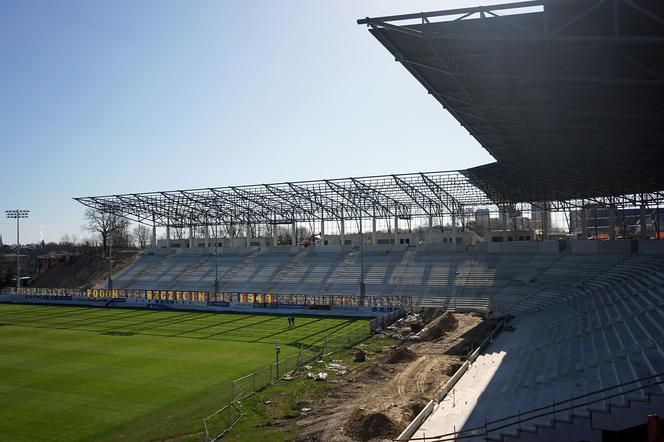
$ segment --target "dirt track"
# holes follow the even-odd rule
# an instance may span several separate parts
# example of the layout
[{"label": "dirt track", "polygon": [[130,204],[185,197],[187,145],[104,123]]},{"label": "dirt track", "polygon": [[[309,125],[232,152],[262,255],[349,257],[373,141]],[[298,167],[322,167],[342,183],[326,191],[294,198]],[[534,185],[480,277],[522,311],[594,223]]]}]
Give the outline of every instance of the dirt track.
[{"label": "dirt track", "polygon": [[396,437],[417,414],[433,395],[440,385],[451,376],[463,360],[455,354],[464,354],[472,342],[476,346],[490,330],[491,325],[483,322],[482,318],[472,314],[455,314],[459,327],[437,340],[401,345],[415,353],[415,359],[396,363],[379,362],[356,370],[339,379],[337,387],[322,401],[312,406],[313,411],[298,422],[302,432],[297,441],[317,441],[345,442],[362,440],[383,441]]}]

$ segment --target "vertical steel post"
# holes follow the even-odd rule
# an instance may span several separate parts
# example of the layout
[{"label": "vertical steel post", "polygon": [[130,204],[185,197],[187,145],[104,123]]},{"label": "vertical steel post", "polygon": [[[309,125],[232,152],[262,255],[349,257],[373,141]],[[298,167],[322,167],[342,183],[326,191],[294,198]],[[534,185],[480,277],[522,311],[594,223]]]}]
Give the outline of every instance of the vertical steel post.
[{"label": "vertical steel post", "polygon": [[108,290],[112,290],[113,287],[112,278],[112,234],[110,234],[108,243],[109,249],[109,269],[108,286]]},{"label": "vertical steel post", "polygon": [[20,289],[20,226],[19,228],[20,224],[19,222],[20,218],[19,216],[16,217],[17,229],[17,289]]},{"label": "vertical steel post", "polygon": [[215,286],[214,284],[215,292],[215,300],[219,291],[219,280],[218,276],[219,260],[219,252],[218,247],[219,241],[218,228],[219,224],[217,219],[217,223],[215,226]]},{"label": "vertical steel post", "polygon": [[363,223],[362,214],[360,210],[359,217],[359,222],[360,244],[360,306],[364,306],[365,294],[364,269],[364,242],[363,229],[362,225]]}]

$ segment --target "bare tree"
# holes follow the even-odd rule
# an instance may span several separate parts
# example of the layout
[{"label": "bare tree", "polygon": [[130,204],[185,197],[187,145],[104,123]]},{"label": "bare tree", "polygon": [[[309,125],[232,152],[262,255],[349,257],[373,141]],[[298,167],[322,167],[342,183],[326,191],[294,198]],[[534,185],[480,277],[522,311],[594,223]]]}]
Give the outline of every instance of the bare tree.
[{"label": "bare tree", "polygon": [[73,241],[70,236],[69,234],[64,234],[61,238],[59,244],[61,246],[69,246],[73,245]]},{"label": "bare tree", "polygon": [[129,224],[128,220],[120,218],[117,224],[117,228],[112,231],[111,236],[113,241],[113,245],[118,248],[128,248],[132,246],[132,241],[131,234],[129,228]]},{"label": "bare tree", "polygon": [[145,248],[147,245],[151,234],[150,229],[146,226],[142,224],[138,224],[133,230],[133,237],[136,243],[141,248]]},{"label": "bare tree", "polygon": [[86,210],[84,217],[86,222],[85,228],[92,233],[99,234],[102,239],[102,246],[105,254],[108,244],[108,240],[115,231],[119,229],[126,229],[127,221],[114,214],[103,212],[90,208]]}]

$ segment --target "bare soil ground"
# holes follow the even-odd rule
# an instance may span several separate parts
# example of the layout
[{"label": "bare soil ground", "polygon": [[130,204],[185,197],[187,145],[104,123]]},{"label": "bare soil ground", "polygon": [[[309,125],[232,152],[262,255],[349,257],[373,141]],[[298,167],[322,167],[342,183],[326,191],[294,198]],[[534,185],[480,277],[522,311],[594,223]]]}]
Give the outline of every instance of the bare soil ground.
[{"label": "bare soil ground", "polygon": [[376,360],[337,379],[338,385],[322,401],[311,406],[312,411],[298,421],[301,432],[298,441],[317,442],[381,441],[394,439],[419,412],[462,363],[466,355],[488,335],[495,324],[475,314],[455,314],[451,317],[441,317],[439,312],[432,314],[424,320],[438,329],[434,334],[424,333],[434,339],[415,341],[409,339],[386,354],[377,355]]}]

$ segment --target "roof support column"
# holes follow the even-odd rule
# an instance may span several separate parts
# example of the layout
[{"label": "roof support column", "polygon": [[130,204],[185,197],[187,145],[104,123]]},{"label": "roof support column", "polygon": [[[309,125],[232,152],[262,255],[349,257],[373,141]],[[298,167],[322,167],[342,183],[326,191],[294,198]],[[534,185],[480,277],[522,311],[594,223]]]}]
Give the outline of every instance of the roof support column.
[{"label": "roof support column", "polygon": [[321,245],[324,245],[325,243],[325,221],[323,216],[321,214],[320,229],[320,241]]},{"label": "roof support column", "polygon": [[609,239],[611,240],[615,240],[616,221],[615,218],[615,207],[613,204],[609,206],[608,211],[608,217]]},{"label": "roof support column", "polygon": [[210,244],[210,234],[209,227],[207,224],[204,226],[205,232],[205,247],[206,249],[209,248]]},{"label": "roof support column", "polygon": [[452,243],[454,248],[456,248],[456,215],[453,211],[452,216],[452,223],[451,237]]},{"label": "roof support column", "polygon": [[377,221],[375,217],[372,217],[372,243],[373,245],[377,244]]},{"label": "roof support column", "polygon": [[152,237],[152,247],[155,248],[157,247],[156,230],[156,223],[155,218],[153,213]]},{"label": "roof support column", "polygon": [[251,246],[251,225],[249,221],[247,221],[246,226],[246,246],[249,247]]},{"label": "roof support column", "polygon": [[362,224],[362,218],[360,214],[360,219],[358,222],[359,230],[357,234],[358,240],[359,238],[359,243],[360,247],[362,247],[364,242],[364,236]]},{"label": "roof support column", "polygon": [[190,223],[189,228],[189,237],[188,246],[189,248],[193,248],[193,227]]},{"label": "roof support column", "polygon": [[432,243],[433,241],[433,216],[431,215],[429,215],[428,220],[428,224],[427,241],[425,242],[429,243]]},{"label": "roof support column", "polygon": [[549,220],[548,203],[544,202],[544,206],[541,212],[542,214],[542,238],[543,240],[547,240],[549,236]]},{"label": "roof support column", "polygon": [[273,247],[278,245],[278,234],[277,223],[276,221],[277,217],[275,213],[273,216],[273,221],[274,221],[272,225]]},{"label": "roof support column", "polygon": [[398,216],[395,216],[394,223],[395,221],[394,232],[394,243],[395,245],[399,244],[399,234],[398,236],[399,228],[399,223],[398,225],[399,220]]},{"label": "roof support column", "polygon": [[501,227],[502,231],[503,242],[507,242],[508,240],[508,231],[507,231],[509,223],[508,216],[508,210],[506,206],[503,206],[499,207],[499,223]]},{"label": "roof support column", "polygon": [[296,223],[294,220],[292,224],[292,229],[291,244],[292,246],[296,246],[297,244],[297,239],[296,235],[297,233],[296,227]]},{"label": "roof support column", "polygon": [[642,203],[640,206],[640,210],[639,214],[640,218],[639,224],[640,222],[640,239],[645,240],[643,239],[647,239],[647,230],[646,228],[647,224],[646,219],[646,209],[645,204]]},{"label": "roof support column", "polygon": [[171,247],[171,243],[170,228],[170,224],[169,226],[168,221],[167,219],[166,234],[166,247],[169,248]]},{"label": "roof support column", "polygon": [[343,247],[345,244],[345,225],[344,220],[345,219],[341,218],[340,223],[340,243]]},{"label": "roof support column", "polygon": [[581,212],[581,234],[580,238],[583,239],[587,239],[587,227],[588,209],[584,206],[586,205],[582,205]]}]

